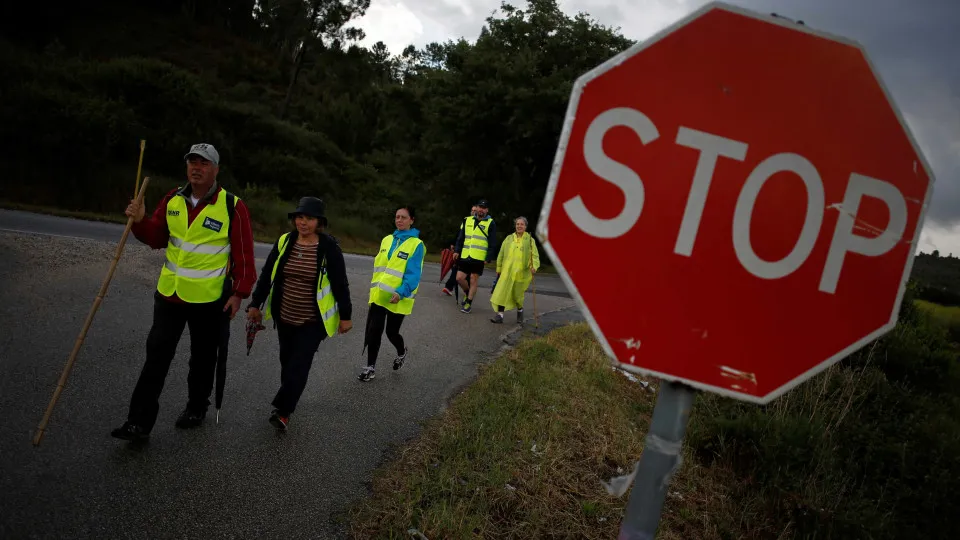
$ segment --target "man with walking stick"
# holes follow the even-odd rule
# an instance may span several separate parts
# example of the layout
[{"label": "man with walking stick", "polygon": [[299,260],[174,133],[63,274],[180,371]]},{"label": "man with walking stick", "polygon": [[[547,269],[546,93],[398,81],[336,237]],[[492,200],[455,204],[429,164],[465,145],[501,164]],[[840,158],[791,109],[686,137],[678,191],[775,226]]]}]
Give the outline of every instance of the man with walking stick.
[{"label": "man with walking stick", "polygon": [[111,433],[114,438],[135,441],[147,438],[155,423],[159,409],[159,399],[166,377],[184,328],[188,326],[191,340],[188,381],[188,402],[174,425],[179,428],[193,428],[201,424],[209,407],[219,349],[223,346],[223,327],[238,311],[241,301],[249,296],[256,279],[252,231],[248,209],[242,201],[218,185],[219,154],[211,144],[194,144],[185,156],[188,183],[167,193],[159,203],[151,216],[146,218],[143,202],[132,201],[125,212],[134,222],[131,230],[137,239],[155,249],[166,248],[166,260],[161,268],[154,298],[153,321],[146,343],[146,359],[131,398],[127,421]]}]

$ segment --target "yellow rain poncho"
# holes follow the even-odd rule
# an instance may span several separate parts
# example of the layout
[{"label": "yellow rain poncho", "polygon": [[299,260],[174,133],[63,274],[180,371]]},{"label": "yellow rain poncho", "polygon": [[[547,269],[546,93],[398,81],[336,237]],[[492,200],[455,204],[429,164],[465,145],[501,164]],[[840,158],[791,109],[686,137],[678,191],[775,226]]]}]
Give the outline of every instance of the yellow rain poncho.
[{"label": "yellow rain poncho", "polygon": [[532,236],[526,232],[519,238],[516,233],[510,234],[502,243],[497,261],[497,270],[499,277],[491,298],[491,303],[495,312],[501,304],[507,310],[523,307],[524,295],[532,280],[531,267],[539,270],[540,264],[539,253]]}]

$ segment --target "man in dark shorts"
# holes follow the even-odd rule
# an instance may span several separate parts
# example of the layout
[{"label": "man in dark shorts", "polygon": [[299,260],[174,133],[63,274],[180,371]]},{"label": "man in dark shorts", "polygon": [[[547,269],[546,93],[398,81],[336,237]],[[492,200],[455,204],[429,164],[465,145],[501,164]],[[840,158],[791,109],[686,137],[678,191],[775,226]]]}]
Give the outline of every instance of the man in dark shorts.
[{"label": "man in dark shorts", "polygon": [[479,278],[483,273],[484,265],[496,261],[499,245],[497,241],[495,223],[488,213],[488,203],[484,198],[476,203],[477,210],[473,215],[466,217],[457,238],[454,256],[457,262],[457,280],[466,296],[461,307],[461,313],[471,313],[473,300],[477,290]]},{"label": "man in dark shorts", "polygon": [[[456,262],[454,262],[451,268],[450,274],[441,292],[447,296],[451,296],[454,294],[457,283],[457,278],[458,266]],[[449,249],[455,253],[459,253],[456,249],[457,237],[453,237],[449,243]],[[475,216],[477,209],[475,204],[471,209],[471,216]],[[462,232],[464,223],[466,219],[461,223],[460,232]]]}]

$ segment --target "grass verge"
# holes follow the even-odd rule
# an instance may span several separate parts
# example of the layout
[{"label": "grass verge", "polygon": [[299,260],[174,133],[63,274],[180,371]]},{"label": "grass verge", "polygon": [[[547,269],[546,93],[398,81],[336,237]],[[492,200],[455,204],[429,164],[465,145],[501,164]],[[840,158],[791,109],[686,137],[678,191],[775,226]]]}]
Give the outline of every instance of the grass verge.
[{"label": "grass verge", "polygon": [[[954,517],[960,509],[960,404],[960,350],[942,323],[949,309],[903,301],[898,325],[888,334],[764,407],[704,393],[697,397],[683,451],[683,462],[670,484],[657,537],[663,540],[689,539],[942,538],[955,537]],[[417,529],[428,538],[500,537],[509,538],[616,538],[628,494],[616,499],[606,493],[599,481],[625,473],[640,456],[656,397],[611,367],[586,324],[580,324],[558,329],[547,336],[527,341],[482,369],[476,382],[455,398],[444,414],[426,423],[422,435],[397,451],[394,459],[375,472],[371,497],[356,504],[350,513],[352,533],[358,538],[407,538],[409,529]]]},{"label": "grass verge", "polygon": [[524,538],[615,538],[626,499],[610,497],[599,482],[630,471],[640,452],[654,398],[650,392],[613,370],[586,324],[560,328],[545,337],[525,342],[493,363],[483,366],[478,380],[455,398],[442,416],[428,423],[420,437],[400,451],[396,459],[375,476],[372,498],[357,505],[352,512],[352,531],[357,537],[408,538],[407,529],[416,528],[428,538],[497,537]]}]

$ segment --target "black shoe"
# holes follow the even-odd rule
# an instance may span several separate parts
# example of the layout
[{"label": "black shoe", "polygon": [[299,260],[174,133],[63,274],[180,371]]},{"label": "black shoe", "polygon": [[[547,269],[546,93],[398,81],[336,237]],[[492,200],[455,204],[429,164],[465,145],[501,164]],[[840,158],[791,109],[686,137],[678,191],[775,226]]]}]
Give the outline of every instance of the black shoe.
[{"label": "black shoe", "polygon": [[490,319],[491,322],[497,324],[501,324],[504,322],[504,318],[502,314],[497,313],[494,317]]},{"label": "black shoe", "polygon": [[181,415],[180,415],[175,424],[177,428],[186,429],[200,426],[205,417],[206,413],[198,413],[194,412],[189,409],[185,409]]},{"label": "black shoe", "polygon": [[375,368],[367,366],[361,372],[358,376],[358,380],[365,382],[371,380],[375,378]]},{"label": "black shoe", "polygon": [[393,365],[393,370],[398,370],[402,367],[406,357],[408,349],[406,346],[402,355],[398,355],[394,360]]},{"label": "black shoe", "polygon": [[120,439],[130,441],[140,441],[149,438],[149,432],[145,430],[141,427],[128,421],[123,424],[120,428],[116,428],[111,432],[111,436]]},{"label": "black shoe", "polygon": [[522,324],[524,323],[523,310],[524,309],[518,309],[517,312],[517,324],[523,325]]},{"label": "black shoe", "polygon": [[465,300],[462,306],[460,311],[468,314],[471,312],[472,308],[472,301],[468,300]]},{"label": "black shoe", "polygon": [[277,430],[281,431],[285,431],[289,422],[289,415],[285,415],[281,414],[278,410],[274,409],[271,414],[269,421]]}]

